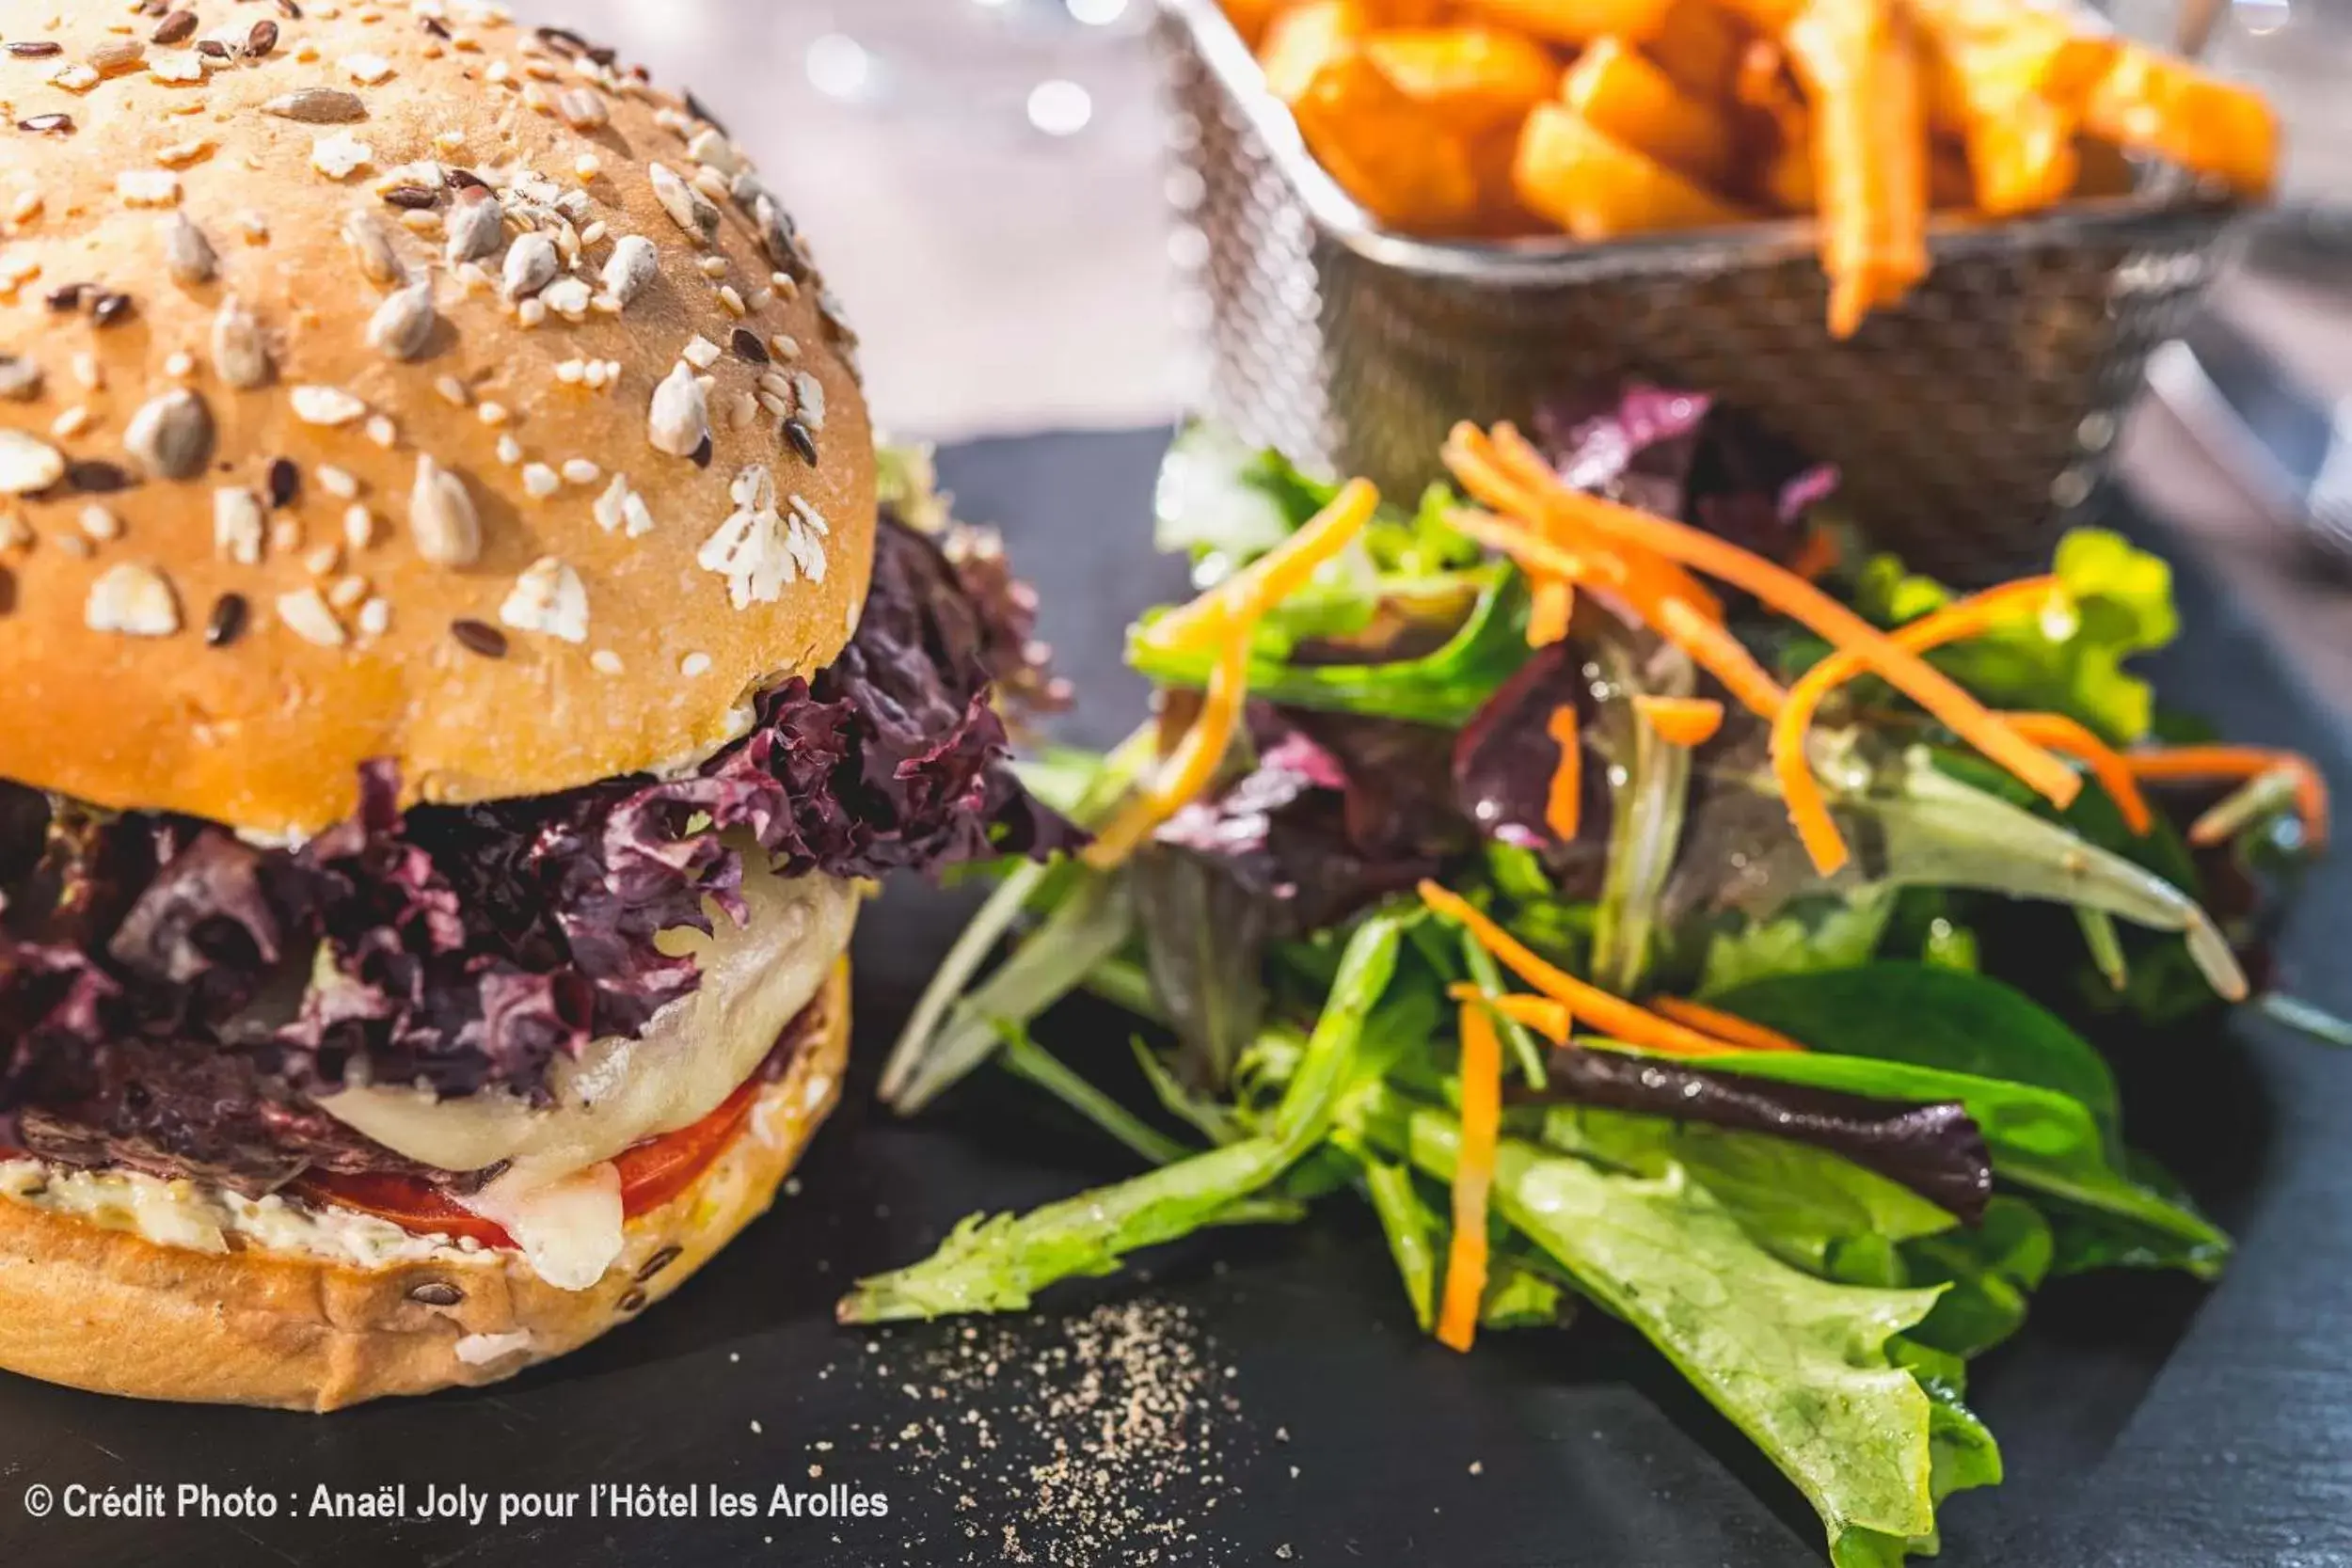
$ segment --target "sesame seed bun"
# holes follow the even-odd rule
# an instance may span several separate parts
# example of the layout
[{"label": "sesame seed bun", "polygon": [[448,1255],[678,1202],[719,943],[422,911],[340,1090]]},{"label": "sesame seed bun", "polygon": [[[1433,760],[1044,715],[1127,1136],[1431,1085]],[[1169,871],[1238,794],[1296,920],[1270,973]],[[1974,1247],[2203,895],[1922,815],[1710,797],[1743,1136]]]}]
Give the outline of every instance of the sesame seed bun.
[{"label": "sesame seed bun", "polygon": [[0,775],[111,808],[179,811],[262,832],[313,832],[350,812],[361,762],[396,762],[406,800],[461,801],[547,793],[696,758],[740,733],[747,693],[828,664],[848,640],[866,590],[874,523],[872,442],[847,328],[772,196],[700,103],[652,86],[585,41],[460,0],[374,7],[196,6],[181,10],[0,0]]},{"label": "sesame seed bun", "polygon": [[367,1269],[302,1251],[248,1244],[221,1254],[157,1243],[134,1232],[0,1196],[0,1369],[95,1391],[153,1399],[265,1405],[324,1412],[377,1398],[494,1382],[579,1347],[670,1294],[767,1207],[837,1097],[850,1038],[846,961],[814,1005],[824,1011],[783,1076],[761,1096],[744,1132],[683,1194],[627,1224],[624,1251],[599,1282],[583,1291],[561,1291],[541,1281],[516,1252],[440,1250],[439,1255]]}]

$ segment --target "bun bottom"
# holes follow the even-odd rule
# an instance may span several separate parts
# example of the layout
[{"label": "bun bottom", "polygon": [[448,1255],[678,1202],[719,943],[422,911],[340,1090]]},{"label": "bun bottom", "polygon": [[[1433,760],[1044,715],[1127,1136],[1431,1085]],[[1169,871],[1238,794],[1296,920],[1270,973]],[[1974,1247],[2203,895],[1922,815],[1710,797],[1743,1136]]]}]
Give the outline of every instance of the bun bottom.
[{"label": "bun bottom", "polygon": [[540,1280],[517,1252],[449,1252],[371,1269],[290,1249],[252,1245],[220,1254],[162,1244],[78,1216],[0,1196],[0,1369],[85,1389],[148,1399],[247,1404],[325,1412],[377,1398],[492,1383],[579,1347],[667,1296],[766,1208],[838,1095],[850,1041],[848,964],[841,962],[812,1005],[822,1011],[784,1076],[762,1096],[745,1131],[692,1185],[666,1205],[628,1221],[622,1256],[590,1290],[564,1291]]}]

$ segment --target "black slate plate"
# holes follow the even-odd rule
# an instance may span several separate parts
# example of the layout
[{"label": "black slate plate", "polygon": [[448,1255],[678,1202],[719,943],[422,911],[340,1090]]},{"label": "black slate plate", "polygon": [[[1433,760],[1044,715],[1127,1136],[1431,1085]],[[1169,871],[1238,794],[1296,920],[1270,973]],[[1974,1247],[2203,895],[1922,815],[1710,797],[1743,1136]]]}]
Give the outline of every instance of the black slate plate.
[{"label": "black slate plate", "polygon": [[[982,1078],[921,1125],[891,1125],[853,1101],[818,1145],[803,1186],[675,1300],[581,1354],[502,1386],[326,1417],[132,1404],[0,1376],[0,1564],[594,1563],[1318,1562],[1516,1568],[1798,1568],[1821,1561],[1817,1525],[1793,1492],[1629,1332],[1591,1320],[1565,1334],[1492,1338],[1467,1360],[1415,1337],[1375,1232],[1343,1202],[1305,1227],[1204,1237],[1149,1260],[1148,1275],[1066,1288],[1034,1320],[850,1335],[832,1326],[829,1305],[849,1276],[920,1255],[965,1211],[1038,1202],[1125,1169],[1120,1155],[1019,1087]],[[2314,1565],[2352,1561],[2352,1060],[2248,1018],[2226,1037],[2146,1045],[2122,1063],[2135,1133],[2172,1164],[2243,1242],[2228,1279],[2210,1291],[2171,1276],[2108,1275],[2051,1288],[2023,1338],[1979,1365],[1974,1393],[2007,1451],[2010,1481],[1947,1510],[1948,1564]],[[1136,609],[1181,590],[1182,571],[1149,555],[1145,516],[1160,433],[986,442],[949,452],[944,466],[967,515],[1004,522],[1084,699],[1067,733],[1101,744],[1132,723],[1142,688],[1116,665],[1119,628]],[[2303,745],[2341,769],[2338,739],[2246,623],[2187,571],[2181,596],[2190,632],[2164,673],[2170,700],[2215,715],[2235,737]],[[401,1482],[413,1513],[426,1485],[574,1497],[599,1483],[695,1488],[699,1517],[455,1523],[307,1516],[315,1494]],[[858,944],[858,1022],[869,1071],[971,897],[914,888],[867,915]],[[2292,987],[2337,1011],[2352,1010],[2352,978],[2333,945],[2352,909],[2352,864],[2314,877],[2281,953]],[[713,1518],[709,1493],[832,1486],[885,1495],[887,1518]],[[27,1488],[164,1484],[164,1519],[29,1518]],[[182,1484],[268,1493],[276,1517],[174,1518]],[[1054,1037],[1070,1053],[1122,1049],[1115,1018],[1075,1012]]]}]

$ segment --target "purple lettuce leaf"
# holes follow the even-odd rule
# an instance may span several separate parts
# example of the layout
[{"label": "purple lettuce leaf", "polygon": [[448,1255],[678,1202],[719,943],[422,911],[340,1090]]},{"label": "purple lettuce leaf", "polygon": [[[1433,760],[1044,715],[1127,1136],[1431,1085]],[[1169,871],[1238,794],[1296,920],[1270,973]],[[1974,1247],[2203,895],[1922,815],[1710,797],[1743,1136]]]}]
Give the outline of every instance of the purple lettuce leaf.
[{"label": "purple lettuce leaf", "polygon": [[695,966],[653,945],[662,928],[710,928],[704,899],[739,916],[740,847],[755,845],[781,872],[865,879],[1004,853],[1046,854],[1082,842],[1076,830],[1025,794],[1011,770],[1005,729],[990,703],[993,650],[1028,643],[1027,625],[999,626],[1006,600],[976,601],[935,544],[886,519],[878,531],[872,594],[856,636],[831,668],[763,695],[751,732],[684,778],[616,780],[553,796],[401,814],[389,767],[364,768],[355,815],[297,849],[262,848],[188,817],[96,813],[0,782],[0,1116],[22,1109],[20,1139],[40,1128],[47,1148],[91,1143],[150,1164],[264,1174],[305,1149],[342,1157],[302,1098],[334,1090],[359,1063],[373,1082],[420,1082],[449,1097],[496,1086],[543,1096],[552,1066],[604,1035],[629,1035],[699,982]]},{"label": "purple lettuce leaf", "polygon": [[1538,411],[1535,423],[1540,442],[1569,484],[1699,527],[1770,559],[1787,562],[1805,542],[1805,515],[1837,487],[1836,469],[1814,462],[1741,410],[1720,404],[1708,394],[1629,384],[1623,388],[1557,400]]}]

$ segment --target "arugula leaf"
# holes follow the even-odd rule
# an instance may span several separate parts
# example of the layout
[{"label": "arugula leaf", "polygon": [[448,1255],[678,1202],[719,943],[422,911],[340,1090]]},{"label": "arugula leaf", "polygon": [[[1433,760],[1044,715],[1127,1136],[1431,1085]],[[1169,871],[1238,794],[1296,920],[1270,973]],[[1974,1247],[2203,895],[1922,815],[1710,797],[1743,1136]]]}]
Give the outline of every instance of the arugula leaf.
[{"label": "arugula leaf", "polygon": [[[1934,1401],[1913,1374],[1888,1358],[1889,1338],[1929,1314],[1936,1291],[1872,1289],[1828,1283],[1781,1262],[1754,1243],[1731,1212],[1677,1164],[1654,1177],[1615,1174],[1517,1138],[1504,1138],[1498,1150],[1493,1199],[1502,1218],[1568,1270],[1583,1291],[1639,1330],[1804,1491],[1824,1522],[1836,1561],[1899,1563],[1904,1544],[1930,1541],[1934,1533]],[[1446,1114],[1377,1090],[1351,1102],[1355,1120],[1375,1142],[1401,1148],[1432,1178],[1449,1180],[1458,1151],[1459,1125]]]},{"label": "arugula leaf", "polygon": [[2009,1338],[2024,1323],[2029,1293],[2041,1285],[2054,1260],[2052,1227],[2034,1206],[2019,1198],[1996,1195],[1977,1229],[1955,1229],[1912,1241],[1901,1250],[1909,1276],[1917,1283],[1947,1282],[1949,1287],[1927,1319],[1912,1330],[1912,1338],[1957,1357],[1973,1357]]},{"label": "arugula leaf", "polygon": [[1340,1089],[1350,1079],[1368,1022],[1393,976],[1406,916],[1375,915],[1363,922],[1346,946],[1332,995],[1279,1103],[1271,1131],[1023,1214],[967,1215],[930,1258],[903,1269],[862,1280],[835,1309],[842,1322],[866,1323],[1026,1308],[1037,1291],[1068,1277],[1115,1273],[1125,1254],[1181,1238],[1232,1212],[1316,1148],[1330,1129]]},{"label": "arugula leaf", "polygon": [[1128,874],[1146,967],[1163,1012],[1182,1046],[1181,1077],[1202,1089],[1222,1090],[1243,1046],[1255,1035],[1265,1013],[1263,958],[1270,920],[1268,902],[1205,858],[1177,849],[1148,847],[1130,862]]},{"label": "arugula leaf", "polygon": [[[2067,533],[2057,548],[2053,569],[2073,601],[2074,616],[2007,624],[1987,635],[1934,652],[1931,658],[1981,698],[1997,706],[2063,712],[2083,721],[2115,744],[2144,739],[2153,720],[2153,693],[2149,683],[2123,671],[2126,659],[2168,645],[2179,630],[2169,564],[2107,530],[2081,529]],[[1942,608],[1954,596],[1941,583],[1906,573],[1897,559],[1883,555],[1867,563],[1856,580],[1856,602],[1862,613],[1884,625],[1898,625]]]},{"label": "arugula leaf", "polygon": [[[1458,630],[1442,646],[1425,656],[1375,663],[1295,664],[1268,654],[1263,644],[1254,647],[1247,682],[1253,696],[1278,705],[1432,723],[1456,728],[1468,722],[1527,657],[1524,633],[1528,596],[1524,580],[1514,568],[1498,563],[1459,575],[1477,587],[1477,597]],[[1205,687],[1216,653],[1162,649],[1130,635],[1127,655],[1131,666],[1159,686],[1197,689]]]},{"label": "arugula leaf", "polygon": [[2110,1148],[2120,1148],[2120,1099],[2111,1070],[2101,1053],[2055,1016],[2009,985],[1980,974],[1916,962],[1882,961],[1842,971],[1784,976],[1758,981],[1715,997],[1715,1005],[1832,1055],[1882,1058],[2040,1086],[2079,1101],[2096,1119]]}]

